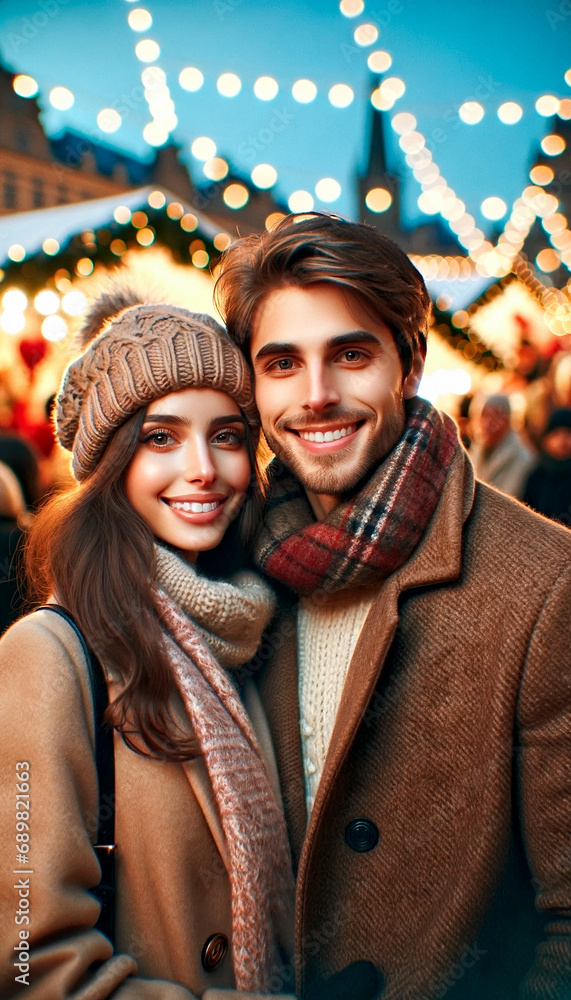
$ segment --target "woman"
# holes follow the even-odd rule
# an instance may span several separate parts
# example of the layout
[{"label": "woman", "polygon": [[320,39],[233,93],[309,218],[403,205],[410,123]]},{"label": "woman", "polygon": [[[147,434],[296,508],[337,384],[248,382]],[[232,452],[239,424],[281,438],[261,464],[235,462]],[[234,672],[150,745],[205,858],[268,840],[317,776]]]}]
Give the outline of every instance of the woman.
[{"label": "woman", "polygon": [[209,554],[228,567],[237,562],[254,520],[258,486],[250,484],[257,430],[248,371],[240,353],[214,319],[169,306],[136,304],[132,296],[117,292],[98,301],[86,321],[83,353],[67,368],[58,400],[56,422],[59,443],[72,452],[76,486],[52,500],[38,515],[29,542],[28,563],[38,594],[68,611],[101,665],[107,685],[115,771],[115,947],[95,927],[100,907],[92,891],[101,877],[95,847],[98,822],[98,775],[94,755],[94,713],[87,660],[72,622],[46,607],[17,622],[0,641],[2,810],[1,996],[85,1000],[178,1000],[201,995],[206,1000],[288,989],[292,879],[286,832],[268,734],[252,681],[239,686],[231,671],[252,657],[273,611],[272,591],[250,571],[215,579],[205,573]]}]

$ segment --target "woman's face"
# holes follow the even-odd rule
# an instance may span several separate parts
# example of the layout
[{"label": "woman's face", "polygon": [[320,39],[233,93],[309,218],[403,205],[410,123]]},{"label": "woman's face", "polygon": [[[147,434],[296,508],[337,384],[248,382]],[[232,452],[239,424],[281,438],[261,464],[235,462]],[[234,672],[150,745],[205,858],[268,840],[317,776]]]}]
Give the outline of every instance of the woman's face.
[{"label": "woman's face", "polygon": [[246,424],[238,406],[226,393],[207,388],[190,388],[166,395],[148,406],[140,434],[137,449],[125,473],[125,490],[127,498],[157,538],[191,555],[216,547],[242,505],[250,481],[251,469],[246,440]]}]

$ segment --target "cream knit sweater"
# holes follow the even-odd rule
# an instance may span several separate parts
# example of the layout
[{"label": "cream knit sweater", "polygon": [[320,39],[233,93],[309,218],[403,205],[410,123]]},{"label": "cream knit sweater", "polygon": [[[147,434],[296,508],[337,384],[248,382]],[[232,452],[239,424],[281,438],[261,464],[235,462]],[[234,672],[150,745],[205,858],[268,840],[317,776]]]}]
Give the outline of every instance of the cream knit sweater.
[{"label": "cream knit sweater", "polygon": [[298,610],[298,686],[305,787],[308,816],[312,809],[350,662],[361,631],[379,589],[378,583],[373,587],[353,589],[330,595],[321,595],[318,602],[314,596],[301,599]]}]

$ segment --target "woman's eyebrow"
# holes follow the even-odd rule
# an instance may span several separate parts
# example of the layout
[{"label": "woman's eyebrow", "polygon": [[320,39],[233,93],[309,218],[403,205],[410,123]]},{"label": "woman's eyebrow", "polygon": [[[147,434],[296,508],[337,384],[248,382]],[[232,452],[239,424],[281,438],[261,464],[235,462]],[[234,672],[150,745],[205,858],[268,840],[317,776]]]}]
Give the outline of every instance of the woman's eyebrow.
[{"label": "woman's eyebrow", "polygon": [[144,419],[144,424],[151,422],[157,422],[171,424],[187,424],[190,422],[185,418],[171,414],[159,414],[154,413],[150,414],[147,414]]},{"label": "woman's eyebrow", "polygon": [[239,423],[245,426],[246,422],[245,418],[240,414],[234,414],[236,413],[226,416],[221,416],[213,418],[211,422],[211,427],[217,426],[230,423]]}]

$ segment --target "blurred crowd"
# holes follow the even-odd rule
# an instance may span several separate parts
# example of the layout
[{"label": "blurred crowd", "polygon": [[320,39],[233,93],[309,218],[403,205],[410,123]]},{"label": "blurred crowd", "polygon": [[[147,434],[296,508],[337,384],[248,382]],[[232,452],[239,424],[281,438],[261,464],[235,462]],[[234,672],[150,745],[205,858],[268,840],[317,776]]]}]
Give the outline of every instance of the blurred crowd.
[{"label": "blurred crowd", "polygon": [[533,368],[522,375],[516,371],[503,392],[483,393],[463,399],[458,419],[461,435],[479,478],[521,501],[545,516],[571,527],[571,351],[562,351],[554,355],[545,373]]}]

